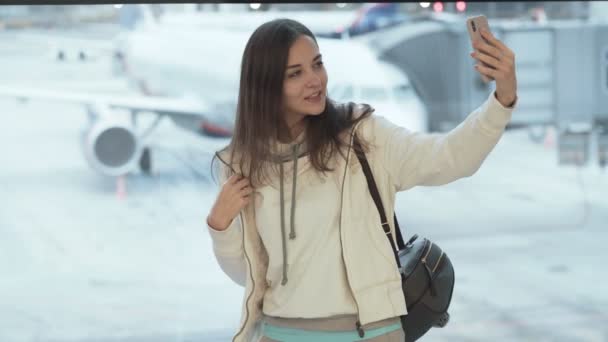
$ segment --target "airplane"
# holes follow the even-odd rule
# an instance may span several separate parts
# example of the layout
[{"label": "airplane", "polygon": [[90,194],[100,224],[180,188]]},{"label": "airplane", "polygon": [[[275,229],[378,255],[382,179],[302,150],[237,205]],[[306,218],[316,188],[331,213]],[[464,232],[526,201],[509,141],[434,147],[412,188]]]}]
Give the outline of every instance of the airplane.
[{"label": "airplane", "polygon": [[[348,41],[346,50],[344,46],[345,41],[330,39],[317,38],[329,76],[328,87],[328,93],[331,98],[339,102],[353,101],[359,103],[369,103],[374,109],[377,114],[383,116],[398,125],[419,132],[428,132],[427,111],[426,107],[406,74],[391,63],[379,60],[367,44],[357,41]],[[343,58],[345,52],[354,58]]]},{"label": "airplane", "polygon": [[208,28],[231,30],[252,31],[264,22],[282,17],[287,17],[302,22],[306,22],[308,27],[317,37],[332,38],[347,38],[403,23],[409,20],[408,16],[400,12],[398,3],[363,3],[357,10],[344,10],[326,11],[316,10],[279,11],[271,9],[264,11],[249,11],[241,9],[245,4],[233,4],[228,10],[232,19],[228,21],[223,17],[212,11],[167,11],[162,14],[161,22],[174,26],[184,26],[209,29]]},{"label": "airplane", "polygon": [[177,27],[179,26],[202,29],[217,29],[243,31],[251,32],[257,27],[265,22],[278,18],[285,17],[303,22],[307,22],[307,26],[313,33],[318,34],[322,32],[329,32],[339,27],[341,23],[347,23],[352,21],[357,16],[357,12],[353,10],[337,10],[333,11],[321,10],[302,10],[294,11],[276,10],[272,9],[265,11],[247,11],[239,10],[237,6],[244,4],[230,4],[234,6],[230,9],[225,10],[225,13],[230,15],[231,20],[225,20],[225,17],[213,11],[168,11],[163,14],[160,20],[165,24]]},{"label": "airplane", "polygon": [[411,19],[399,11],[399,3],[365,3],[358,10],[355,17],[344,25],[337,26],[330,30],[319,33],[317,36],[331,38],[339,38],[344,39],[386,28],[404,23]]},{"label": "airplane", "polygon": [[[163,118],[169,118],[180,128],[206,136],[229,138],[234,125],[241,55],[251,32],[204,29],[192,29],[164,24],[156,20],[144,20],[143,24],[120,35],[116,42],[115,58],[116,69],[122,70],[128,78],[141,91],[141,95],[109,95],[0,85],[0,95],[23,99],[43,99],[81,103],[89,115],[90,121],[83,143],[86,160],[93,169],[107,176],[121,176],[139,168],[145,173],[150,173],[151,152],[147,144],[147,138]],[[399,124],[414,130],[425,131],[426,110],[404,74],[399,70],[376,59],[369,47],[357,42],[317,38],[329,75],[328,89],[330,98],[336,93],[336,99],[347,101],[368,100],[378,113]],[[144,113],[157,117],[146,128],[139,127],[137,117]],[[129,121],[122,112],[130,113]],[[346,96],[351,88],[353,97]]]},{"label": "airplane", "polygon": [[[162,25],[155,25],[150,32],[139,35],[130,35],[130,52],[123,52],[130,55],[132,67],[130,71],[132,78],[139,78],[147,90],[159,94],[172,91],[174,95],[197,89],[201,92],[220,98],[222,93],[230,98],[234,97],[238,88],[238,72],[241,54],[251,30],[243,30],[185,29],[172,21],[166,21],[163,16]],[[324,60],[330,74],[328,90],[332,93],[332,84],[337,83],[336,93],[340,94],[343,87],[347,85],[352,89],[351,96],[353,101],[368,101],[395,122],[418,131],[426,131],[426,109],[405,74],[397,68],[385,62],[379,61],[369,47],[360,42],[329,39],[317,37]],[[165,68],[161,62],[155,63],[150,61],[168,55],[161,52],[169,46],[183,52],[180,57],[171,55],[171,60],[183,68],[181,74],[195,75],[199,74],[201,78],[212,78],[224,83],[219,85],[216,83],[203,85],[195,84],[182,78],[171,80],[163,76]],[[310,26],[306,20],[313,22],[315,17],[308,12],[300,16],[304,25]],[[223,65],[232,65],[234,68],[218,68],[207,60],[221,60]],[[171,45],[153,43],[164,34]],[[266,19],[284,17],[281,11],[265,15]],[[411,115],[393,115],[403,111],[404,103],[411,111]],[[188,57],[188,55],[206,55],[204,62]],[[181,34],[179,40],[170,39],[177,33]],[[247,24],[257,22],[257,16]],[[214,18],[222,17],[215,11]],[[349,101],[344,96],[341,101]],[[373,5],[364,8],[377,8]],[[226,93],[228,86],[232,89]],[[255,11],[250,14],[261,14]],[[205,14],[204,18],[212,17]],[[214,48],[208,48],[212,43]],[[231,19],[234,14],[230,12]]]}]

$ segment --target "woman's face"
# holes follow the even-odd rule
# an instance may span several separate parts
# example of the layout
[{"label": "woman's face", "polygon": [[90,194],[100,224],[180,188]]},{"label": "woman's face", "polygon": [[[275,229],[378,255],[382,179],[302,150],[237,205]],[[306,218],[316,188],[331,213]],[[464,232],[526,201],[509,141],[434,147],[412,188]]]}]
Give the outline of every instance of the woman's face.
[{"label": "woman's face", "polygon": [[322,113],[325,108],[326,88],[328,77],[322,61],[318,46],[312,38],[305,35],[301,35],[290,48],[283,87],[283,97],[284,109],[287,116],[287,123],[291,125],[297,122],[307,115],[317,115]]}]

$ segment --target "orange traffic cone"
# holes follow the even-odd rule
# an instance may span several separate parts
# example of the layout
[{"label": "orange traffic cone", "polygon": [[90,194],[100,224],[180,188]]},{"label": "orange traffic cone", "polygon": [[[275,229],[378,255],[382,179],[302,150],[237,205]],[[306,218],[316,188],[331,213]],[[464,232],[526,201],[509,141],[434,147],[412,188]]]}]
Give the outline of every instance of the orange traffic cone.
[{"label": "orange traffic cone", "polygon": [[547,127],[546,129],[546,133],[544,141],[544,146],[547,150],[548,149],[555,147],[555,131],[554,127]]},{"label": "orange traffic cone", "polygon": [[116,195],[119,200],[121,200],[125,199],[127,194],[126,189],[126,180],[124,175],[122,175],[117,177],[116,190]]}]

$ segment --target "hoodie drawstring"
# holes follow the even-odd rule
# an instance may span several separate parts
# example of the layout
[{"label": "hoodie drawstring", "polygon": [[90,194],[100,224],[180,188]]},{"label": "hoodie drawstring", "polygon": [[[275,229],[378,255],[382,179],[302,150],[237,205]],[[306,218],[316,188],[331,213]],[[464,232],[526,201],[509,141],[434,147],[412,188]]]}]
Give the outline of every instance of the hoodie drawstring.
[{"label": "hoodie drawstring", "polygon": [[292,190],[291,213],[291,224],[290,239],[295,239],[296,235],[295,230],[295,226],[294,222],[295,216],[295,210],[296,206],[295,199],[296,188],[297,168],[297,164],[298,160],[297,155],[297,146],[296,144],[293,148],[293,175]]},{"label": "hoodie drawstring", "polygon": [[[281,285],[285,285],[288,281],[287,274],[287,246],[285,236],[284,207],[283,177],[283,163],[279,161],[280,175],[280,203],[282,243],[283,257],[283,276]],[[298,145],[294,145],[292,151],[292,159],[294,163],[293,168],[292,195],[290,222],[290,241],[296,238],[295,226],[294,222],[295,216],[296,199],[295,195],[296,191],[297,169],[298,153]]]}]

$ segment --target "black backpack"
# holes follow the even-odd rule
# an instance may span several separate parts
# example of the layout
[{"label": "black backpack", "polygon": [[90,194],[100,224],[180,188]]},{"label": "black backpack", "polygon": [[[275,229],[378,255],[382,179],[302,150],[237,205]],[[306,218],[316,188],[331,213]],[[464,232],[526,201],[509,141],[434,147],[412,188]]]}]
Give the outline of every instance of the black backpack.
[{"label": "black backpack", "polygon": [[[380,215],[383,229],[389,240],[402,278],[402,288],[404,293],[408,314],[401,317],[402,326],[406,336],[406,342],[416,341],[432,327],[444,327],[449,319],[448,308],[451,301],[455,280],[453,267],[450,260],[440,247],[426,238],[418,239],[418,235],[413,235],[405,245],[404,243],[395,214],[394,219],[398,250],[396,249],[380,197],[370,168],[364,153],[355,152],[361,164],[366,177],[369,189]],[[360,149],[360,144],[355,136],[354,142]]]}]

